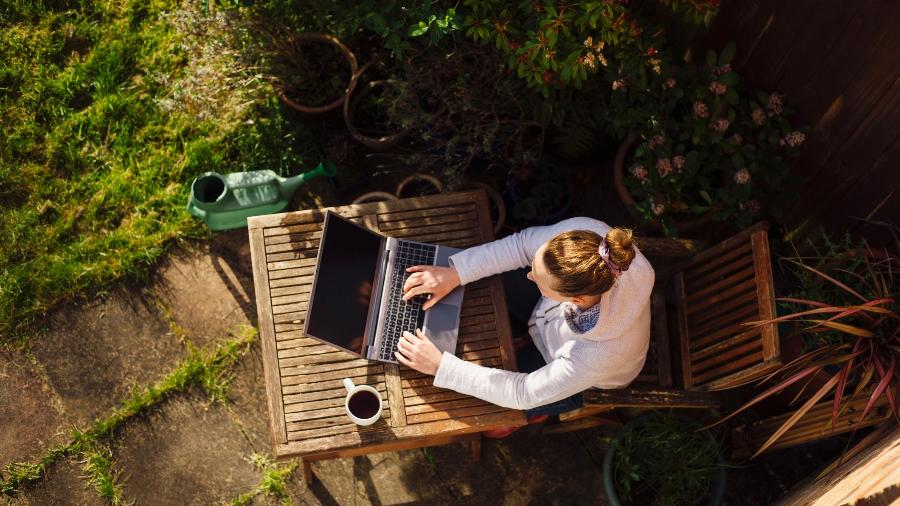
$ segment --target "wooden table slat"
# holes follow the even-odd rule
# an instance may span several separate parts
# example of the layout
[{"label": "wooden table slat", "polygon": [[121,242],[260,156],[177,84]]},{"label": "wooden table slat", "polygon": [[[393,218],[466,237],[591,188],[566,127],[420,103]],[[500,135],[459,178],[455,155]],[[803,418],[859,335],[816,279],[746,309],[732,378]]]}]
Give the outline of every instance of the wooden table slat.
[{"label": "wooden table slat", "polygon": [[[291,411],[285,408],[285,420],[289,423],[333,417],[346,417],[346,411],[342,402],[339,406],[333,407],[326,407],[300,410],[295,408]],[[389,406],[386,400],[383,400],[382,407],[382,411],[387,411]]]},{"label": "wooden table slat", "polygon": [[[283,395],[307,393],[317,392],[325,390],[332,390],[340,394],[341,392],[345,393],[342,382],[343,378],[327,380],[311,383],[302,382],[302,378],[294,377],[282,378],[282,389]],[[346,376],[356,384],[366,384],[371,385],[384,384],[385,378],[383,374],[368,374],[365,373]]]},{"label": "wooden table slat", "polygon": [[[290,406],[305,405],[311,408],[328,406],[332,405],[343,405],[346,399],[346,392],[337,391],[332,389],[313,392],[306,392],[295,394],[284,394],[283,398],[286,412],[290,409],[292,411],[298,409]],[[384,395],[386,391],[386,383],[370,383],[368,384]]]},{"label": "wooden table slat", "polygon": [[389,212],[378,214],[379,224],[412,219],[419,219],[443,216],[453,216],[468,213],[472,211],[474,207],[470,202],[463,205],[416,209],[409,211]]},{"label": "wooden table slat", "polygon": [[456,409],[471,408],[478,406],[486,406],[495,408],[496,406],[478,398],[468,397],[463,397],[445,401],[420,404],[412,406],[406,406],[406,412],[407,416],[435,412],[444,412]]},{"label": "wooden table slat", "polygon": [[[294,432],[330,427],[347,427],[356,430],[358,426],[352,422],[343,413],[338,415],[326,418],[322,418],[310,420],[294,421],[287,423],[287,430]],[[381,416],[386,419],[390,418],[390,412],[384,409]]]},{"label": "wooden table slat", "polygon": [[389,234],[394,230],[403,229],[413,229],[424,226],[445,225],[452,225],[457,223],[466,222],[470,223],[470,227],[477,221],[477,215],[474,208],[465,209],[461,208],[459,212],[453,212],[443,215],[415,217],[387,220],[384,215],[379,215],[379,229],[382,233]]},{"label": "wooden table slat", "polygon": [[476,406],[418,414],[414,415],[408,415],[407,420],[409,424],[413,424],[443,420],[451,418],[474,416],[505,411],[506,409],[499,406],[488,404]]},{"label": "wooden table slat", "polygon": [[[296,367],[284,368],[280,370],[281,376],[284,382],[287,378],[298,377],[303,381],[311,383],[332,379],[339,379],[353,375],[362,375],[375,373],[377,371],[382,374],[382,365],[359,365],[354,367],[348,366],[342,369],[340,365],[335,365],[335,368],[322,372],[306,373],[304,368]],[[370,363],[370,361],[364,361]]]}]

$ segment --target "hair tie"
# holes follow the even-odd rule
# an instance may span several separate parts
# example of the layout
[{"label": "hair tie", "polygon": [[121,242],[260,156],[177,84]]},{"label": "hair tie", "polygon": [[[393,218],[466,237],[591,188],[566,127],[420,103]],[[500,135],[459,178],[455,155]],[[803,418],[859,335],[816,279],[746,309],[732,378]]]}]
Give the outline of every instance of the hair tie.
[{"label": "hair tie", "polygon": [[610,252],[605,238],[601,238],[600,244],[599,245],[598,252],[601,258],[605,263],[614,277],[619,277],[622,273],[622,269],[613,262],[610,258]]}]

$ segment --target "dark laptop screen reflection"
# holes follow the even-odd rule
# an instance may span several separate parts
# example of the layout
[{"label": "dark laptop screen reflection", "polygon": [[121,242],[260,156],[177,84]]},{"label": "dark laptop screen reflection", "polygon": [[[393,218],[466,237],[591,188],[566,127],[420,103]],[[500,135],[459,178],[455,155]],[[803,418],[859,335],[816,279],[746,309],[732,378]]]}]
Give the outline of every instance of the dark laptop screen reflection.
[{"label": "dark laptop screen reflection", "polygon": [[381,237],[338,219],[330,219],[328,227],[328,240],[325,244],[319,260],[316,284],[316,305],[311,305],[307,330],[308,334],[361,354],[367,315],[381,242]]}]

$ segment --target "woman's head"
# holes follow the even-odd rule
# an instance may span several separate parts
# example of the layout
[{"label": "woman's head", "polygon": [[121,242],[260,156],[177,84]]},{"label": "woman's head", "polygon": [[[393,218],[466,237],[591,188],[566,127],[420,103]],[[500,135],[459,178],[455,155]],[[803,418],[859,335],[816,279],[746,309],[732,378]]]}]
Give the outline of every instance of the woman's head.
[{"label": "woman's head", "polygon": [[600,248],[603,238],[599,234],[589,231],[570,231],[558,235],[545,244],[537,251],[530,278],[537,283],[542,293],[550,299],[563,300],[579,296],[596,297],[609,290],[614,284],[616,277],[615,270],[627,271],[635,255],[632,232],[628,229],[614,228],[605,235],[606,247],[608,251],[607,260],[602,259]]}]

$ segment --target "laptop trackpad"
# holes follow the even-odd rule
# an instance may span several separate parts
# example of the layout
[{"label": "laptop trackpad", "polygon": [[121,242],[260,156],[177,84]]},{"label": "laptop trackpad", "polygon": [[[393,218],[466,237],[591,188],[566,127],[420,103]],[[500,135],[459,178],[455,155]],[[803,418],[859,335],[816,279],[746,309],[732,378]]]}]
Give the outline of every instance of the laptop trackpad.
[{"label": "laptop trackpad", "polygon": [[442,352],[447,351],[455,355],[458,334],[459,318],[459,306],[441,303],[438,303],[426,312],[425,329],[425,333],[435,346]]}]

